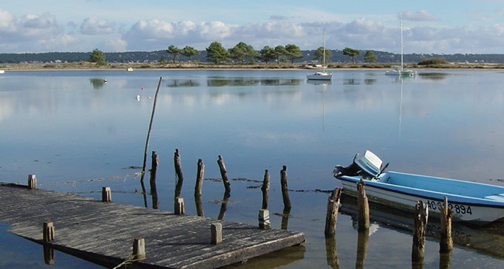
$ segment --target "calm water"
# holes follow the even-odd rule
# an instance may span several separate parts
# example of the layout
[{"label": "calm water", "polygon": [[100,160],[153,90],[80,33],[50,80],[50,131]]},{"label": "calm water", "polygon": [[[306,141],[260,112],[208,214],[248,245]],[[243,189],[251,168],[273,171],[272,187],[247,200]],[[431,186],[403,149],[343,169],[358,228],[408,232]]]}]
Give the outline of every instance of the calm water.
[{"label": "calm water", "polygon": [[[283,265],[287,268],[326,267],[338,262],[341,268],[351,268],[362,263],[362,255],[358,255],[358,233],[353,224],[353,201],[344,202],[338,221],[335,240],[325,240],[323,234],[328,193],[315,190],[330,190],[340,185],[330,174],[335,164],[350,164],[355,153],[370,149],[391,165],[390,170],[472,180],[503,186],[504,170],[504,92],[502,85],[504,71],[479,71],[421,72],[417,77],[400,80],[385,76],[383,71],[336,71],[331,84],[311,84],[306,81],[306,71],[41,71],[37,72],[10,72],[0,75],[0,181],[25,183],[28,174],[36,174],[40,188],[76,193],[99,198],[101,186],[112,186],[114,201],[142,206],[153,207],[150,187],[146,185],[147,195],[143,195],[136,167],[141,166],[154,95],[159,78],[163,76],[148,152],[156,151],[161,159],[156,183],[160,209],[171,211],[175,178],[172,159],[175,148],[180,150],[185,181],[183,191],[187,214],[197,214],[192,197],[198,158],[206,164],[205,179],[220,178],[216,156],[223,155],[230,179],[232,191],[225,215],[226,220],[256,224],[262,196],[258,187],[267,168],[271,176],[270,213],[283,213],[279,179],[282,166],[287,165],[290,196],[293,206],[287,229],[305,232],[307,241],[304,246],[273,254],[266,259],[252,260],[240,267],[272,267]],[[364,268],[410,267],[412,235],[407,229],[410,216],[394,215],[377,207],[365,254]],[[458,226],[456,244],[450,263],[455,268],[502,268],[504,264],[504,232]],[[0,222],[0,268],[44,267],[42,247],[6,232],[8,226]],[[203,187],[203,204],[205,216],[217,218],[224,189],[221,182],[205,180]],[[425,268],[437,268],[440,262],[438,240],[429,236],[426,247]],[[88,268],[97,266],[58,252],[54,268]],[[272,215],[272,228],[281,228],[281,216]],[[431,234],[436,235],[436,226],[431,226]]]}]

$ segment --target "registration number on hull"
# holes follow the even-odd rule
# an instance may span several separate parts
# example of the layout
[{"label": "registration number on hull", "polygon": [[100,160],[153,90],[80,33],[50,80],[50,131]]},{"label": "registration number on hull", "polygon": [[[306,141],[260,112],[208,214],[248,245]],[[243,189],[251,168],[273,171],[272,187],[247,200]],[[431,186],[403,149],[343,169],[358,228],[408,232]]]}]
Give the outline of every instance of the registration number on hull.
[{"label": "registration number on hull", "polygon": [[[448,206],[451,209],[452,213],[460,214],[465,215],[465,214],[472,215],[472,211],[471,206],[467,206],[462,204],[455,204],[449,203]],[[428,200],[427,203],[430,210],[440,210],[442,205],[444,204],[443,202],[439,201],[432,201]]]}]

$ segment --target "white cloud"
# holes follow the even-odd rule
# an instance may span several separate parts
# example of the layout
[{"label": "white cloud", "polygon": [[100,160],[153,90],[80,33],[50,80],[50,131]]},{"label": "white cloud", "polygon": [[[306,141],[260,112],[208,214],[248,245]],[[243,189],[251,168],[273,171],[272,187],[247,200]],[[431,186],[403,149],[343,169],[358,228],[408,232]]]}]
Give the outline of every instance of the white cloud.
[{"label": "white cloud", "polygon": [[93,35],[98,35],[109,34],[114,32],[114,24],[110,23],[105,20],[101,20],[96,17],[92,17],[84,20],[82,24],[80,29],[82,34]]},{"label": "white cloud", "polygon": [[436,21],[440,19],[436,16],[432,14],[427,11],[422,9],[416,12],[408,11],[402,13],[402,16],[404,20],[415,21]]}]

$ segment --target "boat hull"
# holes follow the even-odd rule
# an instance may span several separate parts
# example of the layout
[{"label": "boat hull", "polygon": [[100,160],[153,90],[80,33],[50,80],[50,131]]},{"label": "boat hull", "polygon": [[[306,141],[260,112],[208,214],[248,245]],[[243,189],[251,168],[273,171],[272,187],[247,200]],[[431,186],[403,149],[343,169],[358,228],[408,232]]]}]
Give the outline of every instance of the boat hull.
[{"label": "boat hull", "polygon": [[[420,199],[428,205],[430,215],[438,217],[441,205],[444,203],[444,197],[448,197],[449,207],[452,211],[452,217],[454,221],[471,222],[479,224],[489,223],[504,217],[504,202],[494,201],[490,201],[486,199],[472,198],[461,195],[409,188],[401,188],[401,186],[383,183],[378,181],[365,180],[365,188],[369,201],[404,210],[413,211],[415,206]],[[356,186],[361,177],[344,176],[338,177],[342,182],[344,193],[352,196],[356,196],[357,190]],[[496,193],[504,193],[504,188],[495,185]],[[478,183],[466,182],[470,184],[476,184]],[[428,179],[439,179],[430,177]]]},{"label": "boat hull", "polygon": [[332,74],[325,73],[323,74],[319,74],[307,75],[307,79],[310,80],[321,80],[328,81],[332,80]]}]

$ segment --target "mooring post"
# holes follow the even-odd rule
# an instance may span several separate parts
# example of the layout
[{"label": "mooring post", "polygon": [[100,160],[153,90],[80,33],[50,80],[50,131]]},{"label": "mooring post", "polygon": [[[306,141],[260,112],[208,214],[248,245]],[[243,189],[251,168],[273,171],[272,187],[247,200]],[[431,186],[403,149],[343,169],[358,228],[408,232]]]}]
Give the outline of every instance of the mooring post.
[{"label": "mooring post", "polygon": [[180,197],[181,193],[181,189],[183,184],[183,176],[181,166],[181,160],[180,156],[179,151],[180,150],[176,149],[174,155],[174,161],[176,176],[177,176],[175,192],[175,198]]},{"label": "mooring post", "polygon": [[283,168],[280,173],[281,177],[281,185],[283,201],[284,205],[284,212],[285,210],[285,209],[289,209],[290,212],[291,204],[288,192],[287,177],[287,166],[284,165]]},{"label": "mooring post", "polygon": [[270,178],[267,168],[265,171],[263,182],[261,189],[263,195],[262,202],[262,209],[267,209],[268,205],[268,196],[270,185]]},{"label": "mooring post", "polygon": [[31,174],[29,175],[28,176],[28,188],[31,189],[36,189],[37,187],[37,183],[36,176],[35,174]]},{"label": "mooring post", "polygon": [[184,203],[184,201],[182,197],[177,197],[175,198],[174,211],[175,215],[181,215],[185,214]]},{"label": "mooring post", "polygon": [[202,194],[202,186],[204,178],[204,176],[205,164],[201,161],[203,160],[199,159],[197,165],[197,171],[195,189],[194,196],[201,196]]},{"label": "mooring post", "polygon": [[440,247],[440,253],[449,253],[451,252],[453,248],[452,231],[452,212],[448,205],[448,200],[446,196],[444,198],[444,205],[441,206],[440,214],[441,220],[441,224]]},{"label": "mooring post", "polygon": [[268,229],[270,226],[269,210],[265,209],[261,209],[260,208],[258,217],[259,223],[259,228],[262,229]]},{"label": "mooring post", "polygon": [[230,193],[231,190],[229,181],[227,176],[227,172],[223,159],[221,155],[218,155],[218,159],[217,162],[219,166],[222,179],[225,189],[226,193]]},{"label": "mooring post", "polygon": [[212,223],[211,226],[211,244],[217,245],[218,244],[222,242],[222,224],[220,223]]},{"label": "mooring post", "polygon": [[427,225],[428,219],[428,208],[426,204],[425,205],[421,199],[415,206],[414,225],[415,225],[414,230],[413,240],[412,255],[412,262],[418,264],[423,264],[425,244],[425,230]]},{"label": "mooring post", "polygon": [[133,251],[132,255],[134,260],[144,260],[146,259],[145,242],[144,238],[135,238],[133,244]]},{"label": "mooring post", "polygon": [[335,233],[337,219],[337,215],[339,210],[340,199],[341,193],[341,189],[339,188],[335,188],[331,195],[328,198],[327,211],[325,227],[325,237],[334,237]]},{"label": "mooring post", "polygon": [[364,229],[369,229],[370,224],[369,215],[369,208],[368,199],[365,192],[365,184],[363,180],[361,179],[359,183],[357,183],[358,199],[358,222],[359,230]]},{"label": "mooring post", "polygon": [[102,187],[102,202],[111,202],[111,188],[109,187]]},{"label": "mooring post", "polygon": [[46,242],[50,242],[54,240],[55,238],[55,236],[54,225],[52,221],[48,221],[43,223],[43,241]]}]

